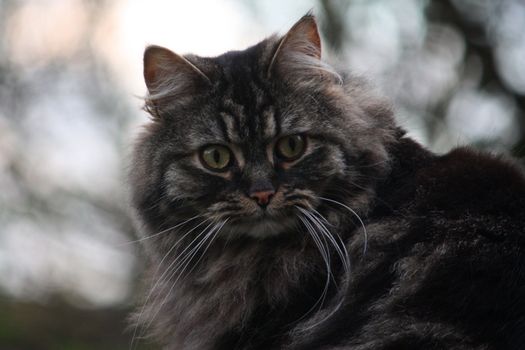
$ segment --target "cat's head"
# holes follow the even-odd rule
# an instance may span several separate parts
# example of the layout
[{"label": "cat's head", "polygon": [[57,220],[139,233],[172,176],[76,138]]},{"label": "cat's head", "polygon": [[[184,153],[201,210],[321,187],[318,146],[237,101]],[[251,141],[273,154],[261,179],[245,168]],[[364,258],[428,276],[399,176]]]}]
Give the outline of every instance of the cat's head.
[{"label": "cat's head", "polygon": [[365,211],[373,192],[373,185],[388,167],[387,144],[392,140],[394,127],[388,105],[370,93],[361,80],[337,73],[332,67],[321,60],[321,43],[315,19],[307,14],[282,37],[273,36],[243,51],[234,51],[212,58],[190,55],[180,56],[164,48],[153,46],[147,48],[144,57],[144,76],[149,93],[146,102],[146,109],[153,117],[137,145],[131,175],[134,204],[149,233],[162,230],[194,217],[224,224],[222,233],[263,238],[292,230],[300,224],[305,211],[318,211],[329,217],[330,211],[345,212],[344,205],[358,212]]}]

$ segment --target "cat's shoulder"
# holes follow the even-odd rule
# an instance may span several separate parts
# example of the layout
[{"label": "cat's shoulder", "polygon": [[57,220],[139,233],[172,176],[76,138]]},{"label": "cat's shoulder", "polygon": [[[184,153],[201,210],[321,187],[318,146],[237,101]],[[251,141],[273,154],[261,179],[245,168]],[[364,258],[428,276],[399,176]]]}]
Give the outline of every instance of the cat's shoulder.
[{"label": "cat's shoulder", "polygon": [[448,178],[453,181],[450,185],[462,186],[458,190],[459,192],[461,188],[470,187],[481,188],[487,191],[491,191],[501,189],[512,189],[525,191],[525,176],[524,169],[514,160],[507,156],[483,152],[469,147],[460,147],[454,149],[448,153],[437,158],[436,167],[435,171],[441,171],[448,175],[443,177],[444,181]]},{"label": "cat's shoulder", "polygon": [[420,170],[417,175],[420,188],[426,198],[432,205],[447,210],[463,210],[471,211],[475,209],[485,212],[496,210],[506,211],[510,214],[525,212],[525,174],[523,169],[517,162],[503,156],[481,152],[467,147],[459,147],[446,154],[436,157],[435,161]]}]

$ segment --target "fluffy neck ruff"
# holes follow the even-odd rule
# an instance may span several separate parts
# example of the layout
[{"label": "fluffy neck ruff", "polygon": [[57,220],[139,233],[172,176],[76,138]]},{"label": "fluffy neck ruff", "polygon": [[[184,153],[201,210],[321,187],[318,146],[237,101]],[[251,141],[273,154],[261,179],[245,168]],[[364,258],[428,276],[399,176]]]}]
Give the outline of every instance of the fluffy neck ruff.
[{"label": "fluffy neck ruff", "polygon": [[[165,339],[165,348],[194,349],[231,348],[243,344],[271,347],[273,343],[283,341],[283,337],[304,317],[326,306],[335,289],[333,281],[326,288],[327,274],[326,267],[315,245],[304,236],[298,238],[297,233],[261,240],[249,238],[231,241],[218,239],[208,250],[199,263],[188,272],[159,283],[153,279],[154,291],[137,319],[141,326],[151,328],[156,339]],[[335,276],[340,275],[340,269],[334,265],[331,272]],[[332,262],[338,260],[334,255]]]}]

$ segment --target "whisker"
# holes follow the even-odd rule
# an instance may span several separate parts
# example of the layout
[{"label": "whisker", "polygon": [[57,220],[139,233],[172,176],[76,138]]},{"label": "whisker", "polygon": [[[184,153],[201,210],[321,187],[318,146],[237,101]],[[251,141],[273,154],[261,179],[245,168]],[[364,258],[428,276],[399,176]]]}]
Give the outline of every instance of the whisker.
[{"label": "whisker", "polygon": [[366,255],[368,239],[368,234],[364,223],[360,216],[358,215],[356,211],[344,204],[338,201],[331,199],[323,197],[318,197],[319,199],[336,204],[337,204],[351,212],[358,220],[363,228],[364,238],[363,256]]},{"label": "whisker", "polygon": [[212,243],[218,235],[220,231],[228,221],[230,219],[228,218],[222,222],[213,235],[213,236],[205,248],[203,252],[199,258],[195,263],[193,267],[190,271],[188,271],[187,275],[189,275],[199,263],[205,255]]},{"label": "whisker", "polygon": [[[171,264],[167,267],[147,294],[146,299],[142,307],[134,329],[130,346],[130,349],[133,349],[134,341],[136,337],[139,325],[146,307],[153,293],[158,286],[163,280],[163,279],[166,274],[176,262],[178,258],[182,255],[187,248],[177,256]],[[180,242],[191,233],[210,219],[205,219],[186,233],[180,238],[177,240],[163,257],[159,263],[154,275],[157,275],[163,263]],[[212,225],[211,223],[203,229],[190,244],[192,243],[205,232],[206,229]],[[141,334],[141,335],[145,332],[142,332]]]},{"label": "whisker", "polygon": [[324,322],[328,319],[340,309],[344,302],[344,298],[340,299],[337,305],[326,315],[318,321],[312,324],[307,327],[303,328],[299,331],[297,332],[305,332],[311,329],[316,327]]},{"label": "whisker", "polygon": [[[316,221],[312,218],[311,214],[306,210],[299,207],[297,207],[301,209],[299,209],[303,214],[309,221],[313,229],[319,236],[324,242],[326,244],[327,244],[326,238],[324,233],[317,230],[314,228],[320,228]],[[326,249],[324,250],[327,252],[328,258],[331,267],[331,258],[330,260],[331,255],[329,252],[328,245],[326,245]]]},{"label": "whisker", "polygon": [[[377,202],[382,204],[387,208],[398,215],[403,216],[401,217],[407,218],[407,216],[404,212],[392,207],[392,205],[380,197],[376,197],[373,199]],[[342,188],[338,188],[337,191],[338,192],[330,191],[325,192],[326,195],[330,195],[332,197],[342,196],[345,197],[352,197],[353,194],[351,190]],[[367,191],[368,190],[364,187],[358,185],[354,182],[349,181],[349,183],[356,187],[365,191]]]},{"label": "whisker", "polygon": [[[328,319],[339,310],[345,299],[340,299],[337,305],[326,315],[321,319],[313,324],[312,324],[307,327],[300,330],[300,332],[305,332],[315,327],[324,322]],[[303,319],[313,311],[318,303],[322,300],[319,310],[320,311],[321,309],[327,294],[330,278],[332,276],[331,270],[329,270],[328,278],[326,283],[322,294],[320,299],[315,303],[313,307],[308,310],[303,316],[296,321],[300,321]],[[312,215],[308,216],[304,216],[304,219],[302,215],[297,215],[306,226],[309,233],[313,234],[315,232],[309,230],[314,228],[307,224],[304,220],[310,218],[311,221],[313,219]],[[305,209],[305,215],[306,213],[310,214]],[[298,207],[299,210],[303,208]],[[348,254],[345,255],[348,256]]]},{"label": "whisker", "polygon": [[322,221],[325,225],[333,227],[334,225],[331,224],[320,212],[313,208],[309,211],[312,213],[315,213],[320,220],[322,220]]},{"label": "whisker", "polygon": [[375,166],[384,164],[391,163],[391,161],[390,159],[386,159],[386,160],[379,161],[377,162],[364,165],[360,165],[359,168],[364,168],[375,167]]},{"label": "whisker", "polygon": [[136,240],[128,241],[119,245],[120,246],[124,246],[144,241],[158,236],[169,231],[179,227],[202,216],[203,215],[197,215],[195,216],[175,225],[159,232]]},{"label": "whisker", "polygon": [[[178,273],[178,275],[174,282],[172,283],[170,288],[154,314],[144,329],[148,329],[154,321],[156,317],[162,309],[162,308],[171,294],[175,286],[179,280],[183,275],[187,268],[202,246],[212,237],[217,230],[221,228],[225,224],[214,223],[216,224],[211,223],[201,232],[205,232],[212,224],[214,225],[211,230],[204,235],[204,238],[199,241],[196,246],[192,248],[189,252],[187,252],[178,265],[172,272],[166,280],[169,281]],[[195,240],[193,240],[188,246],[185,250],[187,250]],[[203,235],[199,234],[196,238],[199,238]],[[176,259],[183,254],[181,253]]]},{"label": "whisker", "polygon": [[[169,250],[164,256],[159,263],[157,268],[155,272],[155,276],[158,273],[164,261],[169,255],[177,246],[180,242],[196,229],[201,226],[205,223],[211,219],[205,219],[186,233],[175,242]],[[171,263],[165,270],[163,274],[159,277],[158,282],[160,282],[164,276],[169,270],[177,261],[180,256],[190,247],[192,243],[196,241],[213,223],[209,223],[190,243]],[[153,287],[154,289],[157,285],[157,282]]]},{"label": "whisker", "polygon": [[[337,232],[334,235],[326,226],[333,226],[324,216],[317,211],[318,210],[313,209],[310,214],[318,223],[321,227],[322,231],[331,239],[331,241],[336,249],[338,254],[342,261],[345,266],[345,269],[348,273],[350,264],[349,261],[349,255],[345,244],[343,240]],[[340,245],[334,240],[336,236],[340,244]]]},{"label": "whisker", "polygon": [[[331,231],[327,228],[320,218],[313,213],[301,208],[298,209],[305,215],[310,217],[312,222],[318,227],[320,232],[327,238],[335,249],[343,265],[344,271],[348,274],[350,270],[350,264],[348,252],[344,243],[339,235],[336,235],[339,240],[339,244],[335,239]],[[320,213],[316,211],[317,215],[320,215],[324,222],[329,223]]]},{"label": "whisker", "polygon": [[305,227],[306,227],[307,231],[312,238],[317,248],[320,253],[322,258],[325,263],[327,274],[326,282],[323,290],[321,295],[311,308],[300,318],[297,320],[300,321],[308,315],[319,305],[319,309],[321,309],[328,291],[331,275],[331,269],[330,264],[328,258],[328,254],[325,247],[323,246],[321,241],[315,232],[313,228],[306,217],[302,215],[298,215],[299,218]]}]

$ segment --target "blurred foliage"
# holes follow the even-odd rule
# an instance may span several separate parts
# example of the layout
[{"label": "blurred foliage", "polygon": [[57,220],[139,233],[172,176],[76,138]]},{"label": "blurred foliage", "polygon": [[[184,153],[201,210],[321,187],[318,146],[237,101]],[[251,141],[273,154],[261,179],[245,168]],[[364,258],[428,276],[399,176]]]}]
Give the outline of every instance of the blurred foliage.
[{"label": "blurred foliage", "polygon": [[[441,23],[452,26],[461,33],[466,43],[465,64],[473,60],[477,61],[481,66],[481,80],[478,88],[503,93],[515,102],[517,106],[515,126],[519,133],[517,140],[514,145],[511,145],[511,150],[514,155],[521,158],[525,157],[525,91],[518,91],[506,82],[502,76],[502,71],[505,67],[498,66],[496,49],[500,39],[492,37],[495,20],[502,21],[506,20],[500,16],[503,6],[511,7],[513,1],[494,1],[487,11],[494,10],[495,19],[487,12],[483,18],[472,18],[468,4],[475,6],[472,1],[468,1],[463,4],[450,0],[438,1],[434,0],[430,2],[426,12],[429,22]],[[525,68],[525,52],[522,48],[523,55],[521,61],[521,69]],[[480,147],[490,149],[491,145],[480,142]],[[437,118],[442,117],[441,113],[436,113]],[[522,7],[522,17],[525,12]]]},{"label": "blurred foliage", "polygon": [[[126,321],[130,309],[122,308],[80,309],[62,301],[56,300],[45,304],[21,302],[0,302],[0,308],[2,312],[0,316],[0,349],[5,350],[31,349],[38,350],[113,350],[129,348],[129,336],[120,330],[127,329]],[[136,350],[145,350],[150,348],[143,341]]]},{"label": "blurred foliage", "polygon": [[[101,55],[97,42],[104,38],[104,28],[99,21],[114,3],[108,0],[34,1],[0,0],[0,294],[0,349],[127,349],[131,334],[125,331],[127,315],[135,297],[140,267],[135,258],[136,245],[123,244],[132,239],[133,229],[127,213],[124,176],[129,148],[130,130],[138,119],[144,119],[108,60]],[[525,39],[525,4],[520,0],[352,0],[318,0],[315,4],[327,50],[344,65],[370,76],[394,102],[401,122],[425,144],[437,151],[445,151],[459,142],[468,142],[479,148],[511,153],[525,158]],[[272,7],[266,12],[273,13],[292,3],[237,1],[237,5],[250,9],[254,22],[264,23],[261,6]],[[52,20],[47,21],[39,13],[48,6],[65,27],[57,31]],[[52,32],[67,42],[46,41],[43,32]],[[121,53],[115,52],[110,54],[118,65]],[[277,27],[266,26],[265,35]],[[34,40],[30,47],[21,38]],[[305,3],[301,15],[312,5]]]},{"label": "blurred foliage", "polygon": [[[525,157],[525,76],[525,41],[520,33],[525,29],[525,3],[515,0],[474,1],[467,0],[399,1],[345,1],[319,0],[321,12],[321,27],[329,49],[346,62],[356,61],[363,64],[367,73],[378,81],[384,92],[392,98],[398,111],[398,118],[407,118],[406,128],[410,131],[419,129],[419,140],[438,151],[445,151],[459,143],[468,143],[480,149],[509,153],[519,158]],[[384,47],[401,46],[402,52],[367,47],[368,43],[362,44],[360,36],[376,30],[371,37]],[[379,11],[379,7],[399,7],[399,10]],[[398,22],[394,25],[381,25],[381,21],[386,22],[394,20]],[[384,33],[389,30],[399,32],[397,36]],[[416,16],[422,14],[422,23],[418,23]],[[378,64],[382,65],[381,69],[368,69]]]}]

